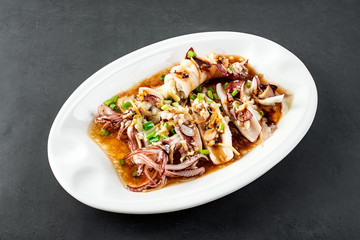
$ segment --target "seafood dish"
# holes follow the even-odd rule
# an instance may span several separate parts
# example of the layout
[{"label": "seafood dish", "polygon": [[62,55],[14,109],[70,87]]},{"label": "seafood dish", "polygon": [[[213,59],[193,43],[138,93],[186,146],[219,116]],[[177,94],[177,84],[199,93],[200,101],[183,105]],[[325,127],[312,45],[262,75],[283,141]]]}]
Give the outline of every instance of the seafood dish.
[{"label": "seafood dish", "polygon": [[194,49],[190,48],[180,63],[156,73],[127,91],[118,94],[105,101],[98,107],[96,116],[89,127],[89,135],[105,152],[110,158],[121,181],[128,190],[135,192],[144,192],[161,188],[167,185],[188,181],[226,166],[238,160],[252,149],[269,138],[276,129],[277,124],[289,106],[283,106],[289,96],[287,92],[274,83],[267,83],[262,74],[258,74],[250,65],[251,60],[239,56],[219,54],[212,52],[202,57],[198,56]]}]

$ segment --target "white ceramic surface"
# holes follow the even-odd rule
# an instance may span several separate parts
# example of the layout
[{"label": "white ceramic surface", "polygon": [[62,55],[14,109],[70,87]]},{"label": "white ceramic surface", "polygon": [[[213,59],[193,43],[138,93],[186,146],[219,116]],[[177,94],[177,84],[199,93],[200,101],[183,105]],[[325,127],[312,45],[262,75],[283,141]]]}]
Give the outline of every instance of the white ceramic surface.
[{"label": "white ceramic surface", "polygon": [[[104,67],[89,78],[72,94],[62,107],[53,123],[48,140],[48,155],[51,168],[56,178],[65,190],[75,198],[87,205],[100,209],[114,212],[139,214],[169,212],[197,206],[219,198],[237,190],[248,184],[269,170],[286,156],[300,141],[308,130],[314,118],[317,106],[317,93],[315,84],[309,72],[301,61],[293,54],[281,46],[269,40],[249,34],[232,32],[206,32],[177,37],[156,43],[140,49],[120,58]],[[103,151],[90,138],[87,133],[87,129],[95,114],[98,106],[105,100],[121,91],[128,89],[134,84],[155,73],[180,61],[189,47],[193,47],[198,55],[202,56],[211,51],[222,53],[239,55],[249,59],[251,65],[269,81],[276,83],[293,93],[293,101],[289,112],[281,119],[273,136],[264,142],[264,147],[258,146],[238,161],[225,168],[192,181],[163,188],[155,191],[144,193],[134,193],[127,190],[122,186],[110,161]]]}]

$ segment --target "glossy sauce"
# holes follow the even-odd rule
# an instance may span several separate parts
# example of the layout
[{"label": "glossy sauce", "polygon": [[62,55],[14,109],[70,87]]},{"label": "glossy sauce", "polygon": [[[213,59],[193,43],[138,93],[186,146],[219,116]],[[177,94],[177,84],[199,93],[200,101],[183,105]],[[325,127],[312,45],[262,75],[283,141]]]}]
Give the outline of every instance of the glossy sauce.
[{"label": "glossy sauce", "polygon": [[[111,133],[105,137],[98,134],[102,127],[102,124],[96,123],[94,120],[89,127],[89,135],[102,149],[110,159],[121,181],[125,185],[137,186],[146,182],[148,180],[144,174],[138,178],[133,176],[136,166],[129,161],[125,162],[123,166],[121,166],[120,160],[126,156],[131,152],[128,143],[127,137],[123,136],[120,142],[116,137],[117,133]],[[233,147],[241,154],[240,158],[243,156],[253,148],[261,143],[260,137],[257,142],[253,143],[244,138],[235,126],[230,121],[229,125],[232,135]],[[160,75],[169,73],[172,66],[157,73],[137,84],[125,91],[118,94],[119,97],[136,95],[139,87],[145,87],[156,88],[164,83],[160,80]],[[238,158],[221,165],[216,165],[211,162],[199,162],[198,166],[202,166],[205,167],[206,171],[204,175],[225,167],[236,161],[239,157]],[[282,115],[281,110],[281,104],[277,104],[272,111],[265,112],[265,116],[273,123],[277,124]],[[198,177],[191,178],[167,178],[167,185],[175,184],[192,180]],[[220,79],[213,79],[206,82],[203,86],[216,88],[216,84],[220,82],[224,83],[230,80],[222,78]],[[248,64],[250,79],[257,74],[262,83],[266,84],[262,74],[259,74]],[[228,56],[230,59],[230,63],[237,61],[243,61],[244,59],[238,56]],[[277,92],[284,95],[285,91],[279,87]]]}]

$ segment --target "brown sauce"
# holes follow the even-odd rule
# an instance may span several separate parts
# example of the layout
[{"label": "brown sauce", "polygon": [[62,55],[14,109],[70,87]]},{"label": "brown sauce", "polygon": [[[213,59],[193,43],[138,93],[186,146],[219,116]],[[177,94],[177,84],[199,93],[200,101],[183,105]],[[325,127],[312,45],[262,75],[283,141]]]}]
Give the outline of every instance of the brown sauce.
[{"label": "brown sauce", "polygon": [[[120,160],[129,154],[130,150],[126,136],[123,136],[120,142],[116,137],[117,133],[111,133],[105,137],[98,134],[101,129],[102,125],[93,121],[89,127],[89,135],[101,148],[107,155],[110,159],[121,181],[125,185],[138,186],[146,182],[147,178],[144,174],[138,178],[133,176],[136,166],[129,161],[125,162],[123,166],[121,166]],[[247,140],[231,122],[230,122],[229,126],[231,130],[232,134],[233,147],[241,154],[240,158],[243,156],[256,146],[261,144],[261,139],[254,143]],[[131,88],[118,94],[119,97],[136,95],[139,87],[145,87],[156,88],[164,83],[160,80],[160,75],[169,73],[171,67],[169,67],[145,79]],[[199,162],[198,166],[203,166],[206,170],[205,175],[225,167],[239,159],[239,157],[221,165],[216,165],[211,162]],[[264,117],[266,117],[273,123],[277,124],[281,117],[281,105],[279,104],[269,111],[266,111]],[[167,185],[177,184],[195,179],[196,177],[191,178],[167,178]],[[220,79],[213,79],[202,85],[216,89],[216,84],[220,82],[224,83],[230,80],[222,78]],[[248,66],[249,74],[251,78],[257,74],[262,83],[267,84],[262,74],[258,74],[249,64]],[[230,59],[230,63],[237,61],[243,61],[244,59],[238,56],[228,56]],[[285,91],[279,87],[277,92],[281,94],[285,94]]]}]

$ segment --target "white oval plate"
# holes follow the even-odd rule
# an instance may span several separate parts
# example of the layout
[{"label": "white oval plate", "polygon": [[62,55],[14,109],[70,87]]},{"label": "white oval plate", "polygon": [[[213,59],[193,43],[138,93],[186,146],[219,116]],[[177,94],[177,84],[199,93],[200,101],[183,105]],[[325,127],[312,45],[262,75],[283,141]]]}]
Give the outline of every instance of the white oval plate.
[{"label": "white oval plate", "polygon": [[[187,35],[173,38],[150,45],[122,57],[106,66],[87,79],[69,98],[62,107],[53,123],[48,140],[48,155],[51,168],[56,178],[65,190],[75,198],[87,205],[96,208],[112,212],[140,214],[170,212],[200,205],[222,197],[239,189],[253,181],[269,170],[286,156],[300,141],[308,130],[314,118],[317,106],[317,93],[315,84],[309,72],[303,63],[293,54],[281,46],[269,40],[249,34],[232,32],[207,32]],[[122,186],[110,161],[103,151],[90,138],[87,133],[87,129],[95,114],[97,108],[105,99],[131,87],[136,83],[153,74],[180,61],[190,47],[194,48],[197,53],[202,56],[211,51],[242,56],[249,59],[251,65],[269,81],[276,83],[293,93],[293,101],[290,110],[279,122],[278,128],[270,138],[264,142],[264,147],[259,146],[239,160],[227,167],[189,182],[170,186],[155,191],[144,193],[134,193],[127,190]]]}]

